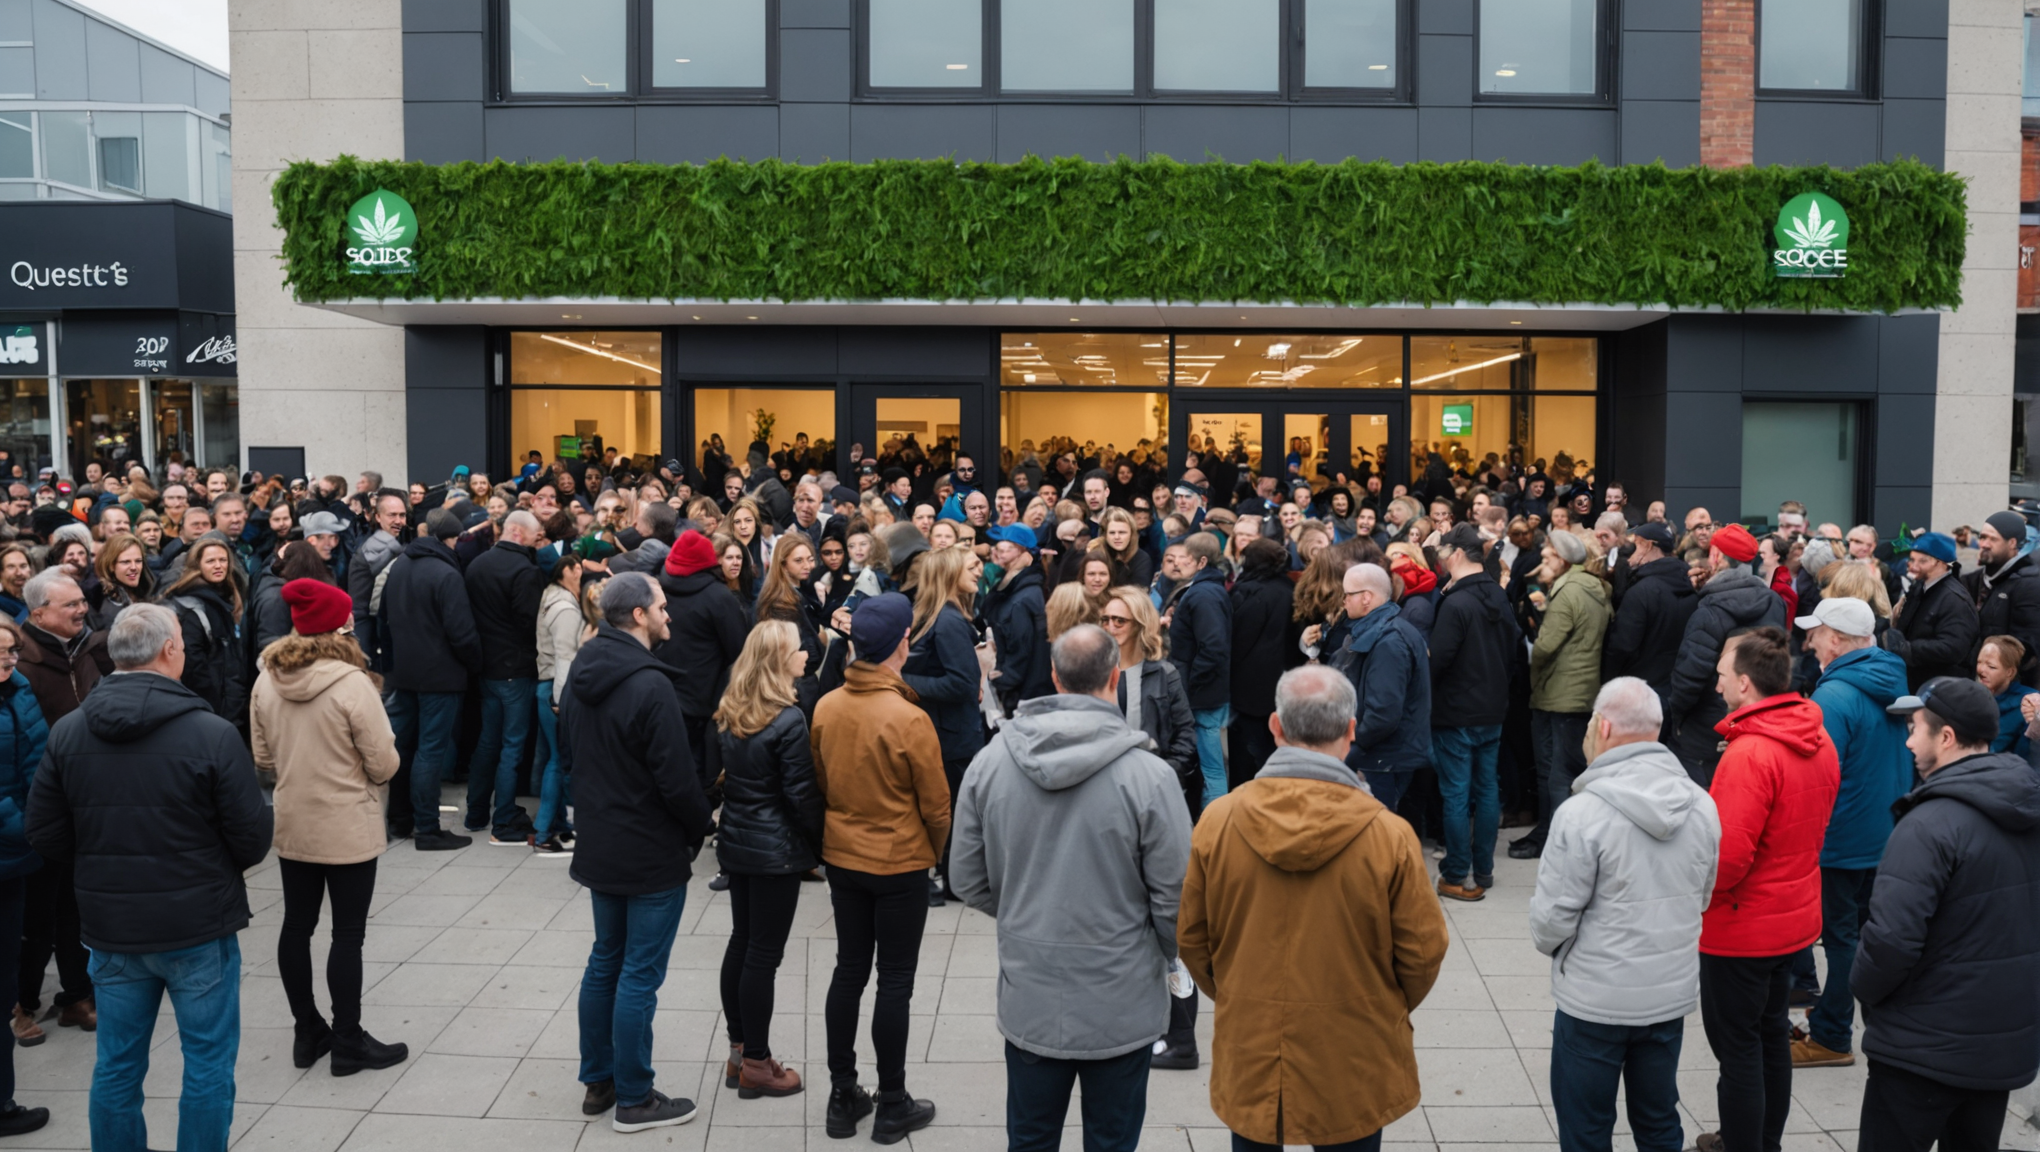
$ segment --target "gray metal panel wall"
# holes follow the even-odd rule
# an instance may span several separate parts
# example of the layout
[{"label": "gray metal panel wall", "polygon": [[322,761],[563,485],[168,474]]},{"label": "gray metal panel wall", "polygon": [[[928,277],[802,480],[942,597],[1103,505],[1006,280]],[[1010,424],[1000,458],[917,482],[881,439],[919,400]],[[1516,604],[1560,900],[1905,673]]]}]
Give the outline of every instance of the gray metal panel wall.
[{"label": "gray metal panel wall", "polygon": [[476,470],[485,467],[489,450],[487,396],[490,368],[487,329],[472,326],[410,327],[405,332],[408,453],[409,475],[422,477],[450,475],[453,466],[463,463]]},{"label": "gray metal panel wall", "polygon": [[1138,159],[1142,154],[1142,109],[1129,105],[1027,104],[1000,104],[996,116],[997,160],[1008,164],[1030,155],[1044,157],[1077,156],[1105,164],[1123,156]]},{"label": "gray metal panel wall", "polygon": [[34,12],[34,35],[38,98],[46,100],[84,100],[89,98],[87,83],[86,17],[80,12],[50,0],[36,0]]},{"label": "gray metal panel wall", "polygon": [[629,106],[580,107],[532,106],[486,107],[484,114],[486,156],[514,161],[543,161],[561,158],[572,161],[589,160],[624,162],[636,158],[635,109]]},{"label": "gray metal panel wall", "polygon": [[779,108],[770,105],[726,106],[640,106],[636,110],[636,160],[653,163],[704,163],[725,157],[735,160],[763,160],[777,157],[779,148]]},{"label": "gray metal panel wall", "polygon": [[96,101],[131,103],[141,100],[140,41],[120,30],[95,20],[88,20],[86,24],[87,84],[89,99]]},{"label": "gray metal panel wall", "polygon": [[188,62],[149,44],[140,44],[140,99],[146,103],[162,103],[198,106],[195,83],[196,68]]}]

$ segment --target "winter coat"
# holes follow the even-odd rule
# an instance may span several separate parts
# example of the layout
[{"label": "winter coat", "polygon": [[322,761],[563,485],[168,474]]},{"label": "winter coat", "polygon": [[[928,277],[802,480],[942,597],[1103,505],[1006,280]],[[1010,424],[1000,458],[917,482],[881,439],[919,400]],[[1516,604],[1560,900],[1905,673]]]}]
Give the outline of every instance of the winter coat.
[{"label": "winter coat", "polygon": [[71,713],[104,677],[113,673],[114,666],[106,647],[106,632],[90,631],[66,643],[31,624],[23,625],[22,651],[17,669],[29,682],[41,711],[51,725]]},{"label": "winter coat", "polygon": [[1228,705],[1231,686],[1232,603],[1225,587],[1223,574],[1214,566],[1197,571],[1175,600],[1170,626],[1169,656],[1183,674],[1185,686],[1193,711],[1207,711]]},{"label": "winter coat", "polygon": [[2040,887],[2040,778],[2024,760],[2004,753],[1970,756],[1939,768],[1897,803],[1898,819],[1874,884],[1850,979],[1851,992],[1863,1003],[1866,1023],[1863,1047],[1867,1056],[1957,1088],[1988,1091],[2014,1090],[2033,1082],[2040,1064]]},{"label": "winter coat", "polygon": [[895,673],[880,665],[855,660],[846,667],[844,685],[823,696],[816,707],[810,738],[816,777],[826,802],[823,853],[824,863],[880,876],[926,870],[936,864],[950,832],[951,792],[943,768],[943,752],[931,720],[918,705],[913,690]]},{"label": "winter coat", "polygon": [[386,787],[400,765],[392,727],[376,687],[365,672],[339,660],[318,657],[310,641],[293,637],[272,651],[251,695],[251,750],[256,767],[274,772],[275,846],[279,857],[307,863],[340,865],[360,863],[381,856],[387,842],[384,814]]},{"label": "winter coat", "polygon": [[1429,658],[1432,681],[1432,727],[1465,727],[1503,724],[1508,711],[1511,672],[1520,658],[1521,636],[1504,592],[1491,576],[1479,571],[1449,583],[1440,593],[1436,622],[1429,637]]},{"label": "winter coat", "polygon": [[1968,679],[1974,677],[1974,659],[1979,639],[1978,614],[1966,587],[1949,574],[1924,589],[1916,585],[1903,599],[1894,613],[1891,627],[1881,638],[1882,647],[1899,655],[1906,662],[1909,687],[1914,690],[1937,675]]},{"label": "winter coat", "polygon": [[1629,569],[1629,582],[1609,625],[1603,645],[1601,674],[1603,681],[1625,676],[1643,679],[1663,697],[1667,692],[1687,625],[1699,602],[1685,562],[1675,557],[1663,557]]},{"label": "winter coat", "polygon": [[577,842],[570,875],[585,887],[614,896],[649,895],[682,887],[691,876],[691,862],[713,827],[713,816],[695,770],[684,721],[678,707],[677,674],[630,634],[603,623],[575,657],[558,717],[559,759],[572,781]]},{"label": "winter coat", "polygon": [[26,837],[25,820],[32,785],[48,741],[49,729],[28,680],[17,670],[0,685],[0,879],[14,879],[41,868],[42,861],[30,847]]},{"label": "winter coat", "polygon": [[1704,919],[1699,949],[1703,954],[1736,957],[1772,957],[1798,951],[1817,940],[1822,926],[1819,854],[1840,782],[1834,745],[1821,724],[1820,708],[1796,695],[1785,694],[1749,704],[1728,715],[1717,727],[1728,743],[1709,788],[1721,822],[1721,851],[1713,894]]},{"label": "winter coat", "polygon": [[1590,712],[1601,684],[1602,649],[1610,616],[1607,588],[1600,578],[1579,567],[1570,567],[1553,583],[1530,657],[1530,706],[1536,710],[1555,713],[1585,714]]},{"label": "winter coat", "polygon": [[262,797],[252,761],[238,731],[185,685],[153,672],[129,672],[107,677],[74,713],[55,723],[30,795],[26,832],[31,846],[46,859],[73,861],[83,943],[99,952],[156,952],[179,950],[235,934],[251,920],[243,873],[264,859],[272,844],[272,813]]},{"label": "winter coat", "polygon": [[1246,568],[1231,589],[1230,704],[1239,717],[1265,718],[1274,712],[1274,690],[1282,674],[1303,659],[1296,642],[1301,631],[1292,622],[1294,584],[1288,580],[1286,566],[1273,569]]},{"label": "winter coat", "polygon": [[775,876],[802,873],[817,866],[820,858],[825,805],[816,782],[806,720],[797,707],[788,706],[758,732],[743,738],[718,730],[724,799],[717,835],[717,859],[724,873]]},{"label": "winter coat", "polygon": [[2022,701],[2025,696],[2034,694],[2035,690],[2015,681],[2007,691],[1996,697],[2000,715],[1999,736],[1992,742],[1992,752],[2009,752],[2022,758],[2029,757],[2031,741],[2027,735],[2027,724],[2023,716]]},{"label": "winter coat", "polygon": [[751,623],[748,611],[722,579],[719,566],[681,578],[662,571],[657,578],[668,599],[669,637],[655,648],[656,655],[679,672],[676,681],[682,714],[696,719],[712,716],[727,685],[729,672],[745,644]]},{"label": "winter coat", "polygon": [[1447,949],[1447,924],[1428,877],[1422,847],[1410,826],[1383,806],[1335,759],[1302,749],[1278,748],[1254,779],[1213,802],[1194,829],[1178,927],[1181,958],[1215,1008],[1210,1099],[1212,1110],[1231,1131],[1263,1144],[1338,1144],[1368,1136],[1416,1107],[1421,1097],[1410,1016],[1434,985]]},{"label": "winter coat", "polygon": [[242,624],[234,618],[232,604],[218,591],[201,583],[166,598],[166,605],[174,610],[182,626],[185,661],[182,682],[205,700],[215,713],[242,726],[246,721],[251,677]]},{"label": "winter coat", "polygon": [[953,604],[942,607],[930,629],[914,640],[901,675],[935,725],[945,764],[970,760],[984,745],[983,726],[979,711],[981,671],[976,654],[977,635],[969,620]]},{"label": "winter coat", "polygon": [[1431,751],[1431,680],[1427,648],[1421,636],[1401,618],[1398,605],[1385,605],[1352,623],[1348,639],[1333,662],[1354,685],[1358,699],[1357,730],[1345,763],[1358,772],[1412,770],[1428,765]]},{"label": "winter coat", "polygon": [[537,678],[542,683],[550,682],[552,705],[557,709],[570,676],[572,661],[582,642],[585,625],[578,599],[559,584],[548,584],[542,596],[540,612],[535,629],[535,650]]},{"label": "winter coat", "polygon": [[390,663],[386,689],[428,693],[464,693],[471,677],[482,675],[483,657],[467,590],[453,553],[444,543],[427,537],[409,542],[384,579],[383,605]]},{"label": "winter coat", "polygon": [[2026,647],[2026,655],[2019,671],[2020,681],[2031,687],[2040,687],[2040,560],[2032,553],[2024,553],[2001,567],[1995,578],[1987,579],[1982,565],[1963,575],[1962,579],[1977,607],[1979,645],[1982,638],[1994,635],[2012,635]]},{"label": "winter coat", "polygon": [[489,680],[535,679],[536,623],[547,578],[536,563],[534,548],[503,542],[494,546],[468,566],[464,576],[470,606],[483,657],[482,678]]},{"label": "winter coat", "polygon": [[1870,646],[1838,656],[1824,671],[1810,698],[1818,707],[1838,760],[1840,780],[1819,861],[1822,868],[1875,869],[1893,825],[1892,804],[1911,788],[1914,777],[1913,756],[1906,747],[1907,720],[1884,710],[1906,691],[1905,667],[1894,654]]},{"label": "winter coat", "polygon": [[[1147,750],[1164,760],[1176,775],[1193,816],[1200,810],[1204,783],[1196,747],[1195,719],[1177,668],[1166,660],[1145,660],[1140,666],[1140,731],[1148,737]],[[1129,679],[1123,671],[1117,688],[1117,704],[1123,718],[1127,713]]]},{"label": "winter coat", "polygon": [[92,591],[93,606],[88,616],[88,622],[96,632],[110,629],[121,611],[133,604],[152,601],[156,591],[156,577],[145,564],[141,573],[139,589],[127,589],[116,582],[96,583]]},{"label": "winter coat", "polygon": [[999,964],[998,1029],[1015,1047],[1054,1059],[1102,1060],[1149,1047],[1167,1030],[1170,1011],[1164,971],[1176,954],[1177,909],[1192,834],[1176,771],[1143,748],[1149,738],[1127,726],[1113,704],[1087,696],[1057,695],[1027,702],[970,764],[957,799],[949,882],[965,903],[997,920]]},{"label": "winter coat", "polygon": [[1603,753],[1573,782],[1570,798],[1553,812],[1529,912],[1531,939],[1539,951],[1551,956],[1551,989],[1560,1009],[1578,1019],[1609,1025],[1638,1026],[1679,1019],[1696,1010],[1699,1002],[1699,943],[1703,913],[1713,892],[1722,827],[1714,804],[1667,748],[1653,741],[1623,745]]},{"label": "winter coat", "polygon": [[1716,665],[1727,636],[1744,628],[1762,626],[1787,627],[1783,604],[1770,587],[1745,567],[1716,572],[1699,592],[1678,647],[1668,687],[1660,690],[1666,732],[1678,731],[1678,744],[1669,743],[1687,767],[1701,779],[1719,756],[1716,726],[1728,711],[1716,689]]},{"label": "winter coat", "polygon": [[996,648],[996,674],[991,683],[1008,709],[1021,702],[1054,693],[1046,628],[1043,577],[1038,561],[1014,571],[986,594],[979,608]]},{"label": "winter coat", "polygon": [[289,605],[282,599],[281,590],[286,580],[272,571],[266,571],[256,580],[248,614],[253,634],[253,652],[258,656],[272,643],[290,634],[292,627]]}]

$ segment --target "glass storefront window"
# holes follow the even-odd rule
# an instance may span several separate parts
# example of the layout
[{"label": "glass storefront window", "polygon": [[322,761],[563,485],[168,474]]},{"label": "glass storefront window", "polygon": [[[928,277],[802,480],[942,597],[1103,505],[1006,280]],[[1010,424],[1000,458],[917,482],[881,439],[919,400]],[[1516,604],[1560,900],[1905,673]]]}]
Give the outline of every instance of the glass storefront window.
[{"label": "glass storefront window", "polygon": [[1280,0],[1153,0],[1154,87],[1163,91],[1275,92],[1279,89],[1283,25]]},{"label": "glass storefront window", "polygon": [[1001,87],[1007,92],[1074,92],[1131,93],[1134,85],[1134,38],[1135,16],[1133,0],[1026,0],[1001,4]]},{"label": "glass storefront window", "polygon": [[1456,396],[1418,393],[1411,396],[1411,437],[1414,463],[1419,463],[1434,451],[1454,467],[1480,463],[1489,453],[1506,460],[1511,445],[1522,444],[1527,462],[1542,459],[1549,469],[1563,456],[1579,467],[1596,455],[1597,416],[1596,399],[1591,396],[1533,396],[1522,394]]},{"label": "glass storefront window", "polygon": [[656,387],[662,376],[662,335],[656,331],[561,331],[557,332],[515,332],[510,337],[510,385],[565,384]]},{"label": "glass storefront window", "polygon": [[1212,334],[1176,337],[1175,382],[1180,387],[1270,388],[1392,388],[1401,386],[1403,366],[1403,338],[1399,336],[1349,336],[1313,334]]},{"label": "glass storefront window", "polygon": [[1598,382],[1598,340],[1591,338],[1462,335],[1441,337],[1421,336],[1411,338],[1412,386],[1417,389],[1469,391],[1500,390],[1522,387],[1540,391],[1594,391]]},{"label": "glass storefront window", "polygon": [[155,435],[155,459],[160,467],[171,462],[190,463],[195,461],[194,395],[190,381],[156,380],[151,382],[151,402]]},{"label": "glass storefront window", "polygon": [[654,0],[652,15],[652,84],[659,88],[764,88],[766,84],[766,0]]},{"label": "glass storefront window", "polygon": [[1001,442],[1014,463],[1023,463],[1030,452],[1045,470],[1059,451],[1081,449],[1088,440],[1098,449],[1130,454],[1138,465],[1157,455],[1157,467],[1165,466],[1170,401],[1166,392],[1098,392],[1079,393],[1059,392],[1006,392],[1001,395]]},{"label": "glass storefront window", "polygon": [[1166,386],[1168,375],[1168,336],[1158,333],[1093,333],[1031,332],[1003,334],[1001,342],[1001,381],[1004,386],[1051,385],[1076,386]]},{"label": "glass storefront window", "polygon": [[979,88],[983,86],[983,6],[980,0],[869,0],[868,19],[869,85],[879,88]]},{"label": "glass storefront window", "polygon": [[0,379],[0,447],[7,455],[7,462],[0,470],[0,479],[35,476],[38,470],[50,463],[50,435],[51,427],[48,385],[44,378]]},{"label": "glass storefront window", "polygon": [[1766,89],[1801,90],[1846,93],[1860,89],[1862,0],[1761,0],[1759,15],[1759,86]]},{"label": "glass storefront window", "polygon": [[1187,463],[1189,452],[1199,453],[1200,463],[1215,455],[1223,453],[1245,458],[1240,461],[1243,467],[1260,472],[1263,451],[1262,416],[1258,413],[1193,411],[1188,416],[1187,441],[1182,447],[1181,462]]},{"label": "glass storefront window", "polygon": [[84,477],[86,464],[95,460],[110,466],[143,462],[143,418],[141,410],[140,381],[132,379],[65,380],[64,385],[69,459],[65,474],[72,477]]},{"label": "glass storefront window", "polygon": [[1856,503],[1860,406],[1853,402],[1793,402],[1745,401],[1742,421],[1741,520],[1770,524],[1784,500],[1803,501],[1812,517],[1851,525],[1859,520]]},{"label": "glass storefront window", "polygon": [[508,11],[510,54],[510,87],[513,93],[612,96],[628,94],[627,29],[628,0],[510,0]]},{"label": "glass storefront window", "polygon": [[226,467],[240,472],[239,404],[237,384],[201,384],[199,388],[202,434],[201,463],[208,467]]},{"label": "glass storefront window", "polygon": [[514,457],[521,459],[530,451],[538,450],[548,459],[576,460],[600,457],[605,449],[614,448],[623,456],[657,459],[662,449],[661,396],[657,389],[517,388],[511,389],[511,439]]},{"label": "glass storefront window", "polygon": [[1306,0],[1304,85],[1314,88],[1393,88],[1397,81],[1398,39],[1396,23],[1397,0]]},{"label": "glass storefront window", "polygon": [[1598,91],[1599,36],[1598,19],[1602,0],[1484,0],[1479,6],[1480,71],[1476,88],[1483,94],[1595,95]]},{"label": "glass storefront window", "polygon": [[694,389],[694,463],[701,466],[712,443],[717,440],[734,464],[745,464],[752,444],[763,441],[767,455],[804,449],[806,455],[826,455],[825,468],[834,466],[836,392],[829,388],[709,388]]}]

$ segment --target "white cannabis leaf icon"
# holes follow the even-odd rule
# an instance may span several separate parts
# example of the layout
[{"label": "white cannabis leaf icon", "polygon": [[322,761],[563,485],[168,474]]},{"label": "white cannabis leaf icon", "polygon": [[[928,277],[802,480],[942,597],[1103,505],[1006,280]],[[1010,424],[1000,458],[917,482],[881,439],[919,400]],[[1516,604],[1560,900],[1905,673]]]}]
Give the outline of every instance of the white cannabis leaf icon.
[{"label": "white cannabis leaf icon", "polygon": [[[402,236],[405,226],[400,212],[386,214],[383,200],[379,197],[375,203],[373,219],[365,216],[357,216],[354,230],[364,245],[392,245]],[[1819,218],[1815,209],[1816,224]]]},{"label": "white cannabis leaf icon", "polygon": [[1786,233],[1799,247],[1825,249],[1831,246],[1836,237],[1836,221],[1822,219],[1818,201],[1811,201],[1805,219],[1794,218]]}]

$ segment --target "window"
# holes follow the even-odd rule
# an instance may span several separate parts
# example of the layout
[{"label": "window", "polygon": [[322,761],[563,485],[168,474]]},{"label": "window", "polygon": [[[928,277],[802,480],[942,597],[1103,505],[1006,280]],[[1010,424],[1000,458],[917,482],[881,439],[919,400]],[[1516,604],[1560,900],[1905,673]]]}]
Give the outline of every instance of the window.
[{"label": "window", "polygon": [[26,111],[0,113],[0,178],[30,178],[34,177],[34,140],[32,128],[32,114]]},{"label": "window", "polygon": [[138,112],[116,112],[98,111],[90,114],[92,131],[95,141],[100,189],[136,193],[142,193],[144,175],[141,146],[142,114]]},{"label": "window", "polygon": [[83,188],[92,188],[89,114],[81,111],[45,111],[37,114],[42,131],[44,174],[46,179],[70,184]]},{"label": "window", "polygon": [[829,457],[824,467],[833,467],[836,396],[833,388],[763,388],[746,386],[729,388],[701,387],[694,389],[694,462],[703,464],[705,444],[717,439],[734,462],[745,463],[751,443],[761,440],[769,446],[768,455],[805,443],[811,455],[820,453]]},{"label": "window", "polygon": [[1759,88],[1855,95],[1863,93],[1864,0],[1761,0],[1759,15]]},{"label": "window", "polygon": [[1015,464],[1027,463],[1029,454],[1045,470],[1052,470],[1053,458],[1058,449],[1080,449],[1084,441],[1131,455],[1137,467],[1153,457],[1157,468],[1163,465],[1169,421],[1169,398],[1166,392],[1101,391],[1078,394],[1049,392],[1004,392],[1001,397],[1001,443]]},{"label": "window", "polygon": [[1008,387],[1037,385],[1042,386],[1148,387],[1167,386],[1170,338],[1160,333],[1047,333],[1004,333],[1001,346],[1001,383]]},{"label": "window", "polygon": [[13,99],[35,99],[36,91],[33,47],[7,47],[0,49],[0,98]]},{"label": "window", "polygon": [[541,94],[611,96],[628,95],[628,0],[507,0],[507,38],[509,49],[509,90],[516,95]]},{"label": "window", "polygon": [[1280,60],[1283,27],[1280,0],[1153,0],[1154,88],[1159,91],[1240,92],[1277,92],[1281,90]]},{"label": "window", "polygon": [[1782,500],[1803,501],[1814,521],[1830,520],[1847,525],[1858,521],[1860,405],[1852,402],[1791,402],[1745,401],[1743,412],[1741,519],[1765,523],[1772,521]]},{"label": "window", "polygon": [[195,203],[202,203],[202,191],[194,185],[194,163],[197,154],[199,121],[187,112],[144,113],[143,141],[146,149],[147,193],[152,198],[179,199]]},{"label": "window", "polygon": [[1394,89],[1400,74],[1396,0],[1306,0],[1304,7],[1304,87],[1313,88]]},{"label": "window", "polygon": [[143,426],[141,410],[140,381],[132,379],[65,380],[65,412],[68,429],[68,475],[83,476],[87,462],[98,460],[112,465],[143,461]]},{"label": "window", "polygon": [[653,88],[710,89],[761,89],[767,87],[766,0],[653,0],[651,35],[651,72]]},{"label": "window", "polygon": [[2022,115],[2028,117],[2040,117],[2040,41],[2033,36],[2035,17],[2029,14],[2024,17],[2024,65],[2022,95]]},{"label": "window", "polygon": [[520,332],[510,335],[510,423],[512,452],[519,457],[536,448],[550,458],[578,459],[610,447],[627,456],[658,457],[664,442],[661,400],[662,336],[656,332],[616,331]]},{"label": "window", "polygon": [[1592,391],[1597,387],[1598,342],[1591,338],[1478,336],[1414,337],[1411,350],[1412,387],[1417,389],[1464,391],[1485,390]]},{"label": "window", "polygon": [[1482,96],[1522,96],[1596,98],[1605,94],[1601,68],[1605,23],[1602,0],[1481,0],[1479,7],[1479,69],[1475,87]]},{"label": "window", "polygon": [[1086,92],[1128,94],[1134,92],[1135,38],[1135,0],[1025,0],[1001,5],[1001,89],[1010,92]]},{"label": "window", "polygon": [[51,463],[49,393],[47,380],[42,378],[0,379],[0,449],[4,449],[12,462],[22,464],[27,475],[34,475],[39,468]]},{"label": "window", "polygon": [[195,462],[195,420],[192,383],[187,380],[156,380],[151,383],[150,394],[155,432],[155,459],[166,463],[173,460],[188,463]]},{"label": "window", "polygon": [[985,86],[983,43],[984,6],[982,0],[868,0],[867,13],[868,74],[870,87],[885,89],[981,89]]},{"label": "window", "polygon": [[1267,388],[1400,388],[1403,374],[1403,340],[1401,336],[1229,334],[1177,336],[1175,343],[1175,383],[1180,387]]},{"label": "window", "polygon": [[241,459],[239,429],[238,385],[231,383],[206,383],[199,385],[202,438],[200,462],[206,466],[222,466],[239,469]]}]

